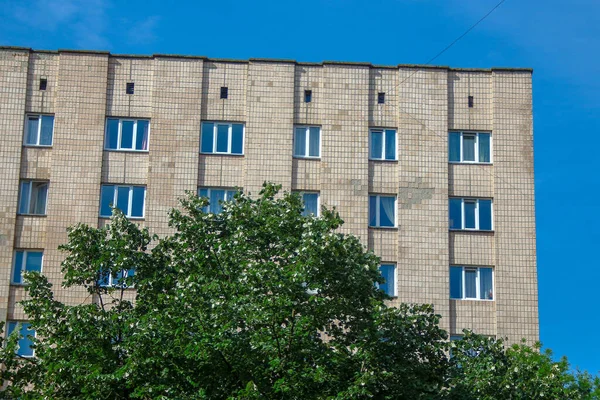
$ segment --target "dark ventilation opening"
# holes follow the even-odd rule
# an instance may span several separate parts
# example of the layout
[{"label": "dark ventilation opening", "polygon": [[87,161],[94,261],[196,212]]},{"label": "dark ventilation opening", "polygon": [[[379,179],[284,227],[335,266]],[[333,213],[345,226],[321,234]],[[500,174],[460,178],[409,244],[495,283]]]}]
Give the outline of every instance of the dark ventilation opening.
[{"label": "dark ventilation opening", "polygon": [[385,102],[385,93],[383,92],[379,92],[378,95],[378,104],[384,104]]},{"label": "dark ventilation opening", "polygon": [[134,94],[134,84],[133,82],[130,82],[126,83],[126,94]]},{"label": "dark ventilation opening", "polygon": [[45,78],[40,78],[39,89],[39,90],[44,91],[47,89],[47,79]]},{"label": "dark ventilation opening", "polygon": [[473,108],[474,104],[474,97],[472,96],[468,96],[468,106],[469,108]]},{"label": "dark ventilation opening", "polygon": [[310,103],[312,100],[312,91],[310,90],[305,90],[304,93],[304,100],[306,103]]},{"label": "dark ventilation opening", "polygon": [[220,98],[223,99],[227,99],[228,97],[228,87],[221,87],[220,92]]}]

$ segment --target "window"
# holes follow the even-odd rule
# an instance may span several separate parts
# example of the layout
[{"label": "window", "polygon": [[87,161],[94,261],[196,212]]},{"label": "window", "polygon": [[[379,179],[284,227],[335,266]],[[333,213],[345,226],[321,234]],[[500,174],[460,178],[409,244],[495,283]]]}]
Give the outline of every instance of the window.
[{"label": "window", "polygon": [[379,289],[384,291],[387,295],[392,297],[396,296],[396,264],[383,264],[379,266],[379,270],[382,276],[385,280],[385,282],[378,285]]},{"label": "window", "polygon": [[134,89],[135,85],[134,82],[130,82],[126,83],[126,94],[133,95],[134,93]]},{"label": "window", "polygon": [[468,96],[468,106],[469,108],[473,108],[474,106],[474,97],[472,96]]},{"label": "window", "polygon": [[320,144],[321,128],[313,126],[296,126],[294,132],[294,157],[313,158],[320,158]]},{"label": "window", "polygon": [[35,330],[31,329],[30,324],[26,322],[7,321],[7,328],[6,332],[9,337],[20,325],[19,333],[22,337],[18,340],[18,348],[16,354],[23,357],[34,357],[34,351],[31,346],[32,346],[33,342],[31,338],[36,336]]},{"label": "window", "polygon": [[24,284],[23,277],[24,272],[41,272],[42,266],[43,252],[41,251],[19,250],[15,252],[13,264],[13,273],[11,283],[19,285]]},{"label": "window", "polygon": [[219,214],[222,210],[222,202],[227,201],[231,201],[238,190],[232,189],[210,188],[198,188],[198,196],[205,197],[209,199],[209,205],[205,206],[203,209],[204,212],[209,213]]},{"label": "window", "polygon": [[304,100],[306,103],[310,103],[312,100],[312,90],[305,90],[304,93]]},{"label": "window", "polygon": [[112,214],[111,205],[119,209],[129,218],[143,218],[144,216],[146,188],[143,186],[131,186],[109,185],[102,185],[101,192],[100,217],[111,217]]},{"label": "window", "polygon": [[239,155],[243,154],[244,129],[244,125],[239,123],[215,122],[203,122],[201,133],[201,153],[226,154],[235,154]]},{"label": "window", "polygon": [[383,92],[379,92],[378,95],[378,104],[384,104],[385,102],[385,93]]},{"label": "window", "polygon": [[375,160],[396,160],[396,130],[390,129],[371,129],[369,137],[370,139],[370,159]]},{"label": "window", "polygon": [[395,227],[396,225],[395,217],[396,205],[396,196],[373,195],[369,195],[369,227]]},{"label": "window", "polygon": [[489,267],[472,267],[450,266],[450,298],[455,299],[493,300],[493,268]]},{"label": "window", "polygon": [[449,148],[449,162],[466,163],[491,163],[491,134],[489,133],[461,132],[450,132],[448,144]]},{"label": "window", "polygon": [[220,99],[227,99],[228,97],[228,87],[221,87],[220,90]]},{"label": "window", "polygon": [[27,118],[25,130],[25,145],[34,146],[52,146],[53,140],[54,116],[50,115],[28,115]]},{"label": "window", "polygon": [[133,277],[135,274],[135,270],[136,269],[132,268],[128,270],[120,270],[118,273],[114,274],[109,270],[103,271],[99,280],[98,285],[102,287],[129,287],[122,281],[129,277]]},{"label": "window", "polygon": [[150,121],[146,120],[125,119],[113,118],[107,118],[106,126],[105,149],[109,150],[148,151],[149,132],[150,126]]},{"label": "window", "polygon": [[492,199],[477,199],[449,198],[449,228],[452,230],[473,230],[490,231],[493,229],[492,224]]},{"label": "window", "polygon": [[318,216],[319,214],[319,193],[313,192],[298,192],[302,200],[304,205],[304,209],[302,213],[303,216],[307,216],[311,215]]},{"label": "window", "polygon": [[19,205],[18,214],[42,215],[46,215],[46,210],[48,190],[49,182],[29,181],[21,181]]},{"label": "window", "polygon": [[39,90],[41,91],[45,91],[47,88],[47,78],[40,78],[39,86]]}]

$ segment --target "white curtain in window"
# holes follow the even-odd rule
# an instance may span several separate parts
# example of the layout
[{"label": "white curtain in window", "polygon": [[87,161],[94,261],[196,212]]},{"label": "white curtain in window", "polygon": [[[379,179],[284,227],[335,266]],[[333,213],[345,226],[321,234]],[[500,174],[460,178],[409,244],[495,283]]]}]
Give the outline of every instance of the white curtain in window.
[{"label": "white curtain in window", "polygon": [[479,268],[480,276],[480,298],[482,299],[493,300],[492,272],[492,268]]},{"label": "white curtain in window", "polygon": [[464,271],[465,279],[465,298],[477,298],[477,289],[476,285],[477,277],[477,269],[469,269],[465,268],[465,273]]},{"label": "white curtain in window", "polygon": [[380,197],[380,226],[394,226],[395,222],[395,199],[392,197]]}]

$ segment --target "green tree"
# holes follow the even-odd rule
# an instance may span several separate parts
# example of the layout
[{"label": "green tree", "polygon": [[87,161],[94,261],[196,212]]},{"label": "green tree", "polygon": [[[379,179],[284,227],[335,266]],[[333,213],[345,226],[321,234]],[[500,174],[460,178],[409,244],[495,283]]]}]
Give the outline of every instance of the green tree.
[{"label": "green tree", "polygon": [[[303,217],[300,197],[287,193],[278,195],[278,187],[268,184],[255,199],[240,193],[217,214],[202,212],[207,200],[190,195],[181,201],[181,208],[170,213],[171,236],[158,240],[116,211],[108,227],[98,229],[80,224],[69,230],[69,242],[60,248],[67,253],[62,266],[65,288],[83,286],[90,293],[91,303],[70,306],[55,299],[50,282],[40,274],[27,275],[29,299],[22,303],[38,336],[34,339],[36,358],[15,357],[16,335],[12,335],[0,353],[0,360],[4,365],[0,377],[9,383],[3,395],[28,399],[351,399],[434,399],[446,394],[452,366],[447,357],[447,335],[439,326],[439,317],[429,305],[403,305],[395,309],[385,306],[386,295],[374,286],[380,280],[377,257],[366,251],[357,238],[337,232],[343,222],[335,211],[323,210],[320,217]],[[99,284],[110,274],[115,278],[134,267],[136,274],[120,281],[120,287],[104,287]],[[135,286],[135,301],[130,301],[127,287]]]},{"label": "green tree", "polygon": [[450,399],[463,400],[509,400],[552,399],[587,400],[600,399],[600,377],[594,377],[586,372],[570,371],[568,360],[564,357],[559,361],[553,361],[551,350],[542,351],[539,342],[532,347],[524,344],[516,344],[506,348],[502,340],[476,335],[466,331],[463,339],[452,343],[452,350],[453,375],[450,382]]}]

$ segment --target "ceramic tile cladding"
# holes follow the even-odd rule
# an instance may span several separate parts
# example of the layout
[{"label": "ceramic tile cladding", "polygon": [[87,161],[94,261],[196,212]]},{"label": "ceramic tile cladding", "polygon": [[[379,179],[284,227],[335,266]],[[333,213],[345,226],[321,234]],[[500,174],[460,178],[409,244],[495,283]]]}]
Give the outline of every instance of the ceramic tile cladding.
[{"label": "ceramic tile cladding", "polygon": [[[285,190],[319,191],[321,204],[338,209],[345,223],[341,231],[356,235],[385,262],[397,264],[398,297],[390,302],[432,303],[442,317],[442,326],[455,334],[468,327],[482,334],[506,337],[513,343],[524,337],[531,342],[538,339],[537,290],[533,177],[531,72],[526,70],[459,70],[437,67],[382,67],[360,64],[329,62],[314,64],[277,60],[213,60],[200,57],[162,56],[115,56],[105,53],[63,51],[46,52],[0,47],[0,128],[3,133],[0,154],[5,179],[0,182],[0,319],[26,319],[18,303],[24,296],[23,288],[9,285],[14,248],[44,249],[44,272],[56,286],[61,282],[59,244],[66,242],[66,228],[78,222],[104,227],[109,221],[98,217],[101,184],[147,185],[145,219],[137,222],[159,235],[168,234],[167,213],[187,191],[196,192],[198,187],[240,187],[256,195],[265,180],[281,184]],[[107,116],[150,119],[149,152],[104,151],[104,131]],[[450,265],[494,268],[494,301],[449,299]],[[449,197],[493,199],[493,232],[449,231]],[[242,155],[200,154],[201,121],[243,122],[245,129]],[[492,133],[492,164],[448,163],[448,130]],[[20,179],[49,181],[47,216],[17,215]],[[26,113],[55,114],[53,147],[22,146]],[[369,161],[369,128],[396,128],[396,161]],[[396,228],[369,228],[369,194],[396,196]],[[320,156],[309,159],[293,157],[294,125],[320,126]],[[74,302],[92,301],[83,290],[58,290],[58,299]],[[135,83],[134,94],[126,94],[126,83]],[[221,87],[229,89],[227,99],[221,98]],[[40,79],[46,79],[46,90],[39,90]],[[305,101],[305,90],[311,90],[310,102]],[[378,101],[378,94],[385,93],[385,102]],[[468,97],[473,95],[473,108],[468,105]]]}]

